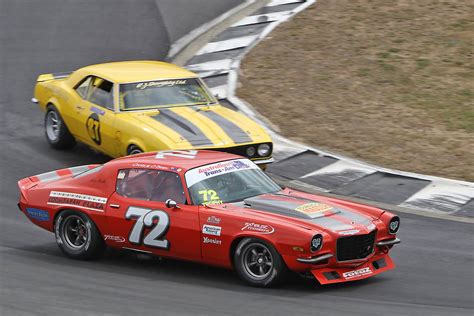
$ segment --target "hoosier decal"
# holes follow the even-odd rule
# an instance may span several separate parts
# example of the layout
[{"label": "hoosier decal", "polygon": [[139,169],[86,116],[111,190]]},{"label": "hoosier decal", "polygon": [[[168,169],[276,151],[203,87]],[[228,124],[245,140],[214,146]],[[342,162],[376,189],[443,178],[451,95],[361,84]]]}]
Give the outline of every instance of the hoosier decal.
[{"label": "hoosier decal", "polygon": [[67,192],[51,191],[49,197],[47,204],[56,205],[74,206],[91,210],[103,212],[107,202],[107,198],[94,196],[75,193]]}]

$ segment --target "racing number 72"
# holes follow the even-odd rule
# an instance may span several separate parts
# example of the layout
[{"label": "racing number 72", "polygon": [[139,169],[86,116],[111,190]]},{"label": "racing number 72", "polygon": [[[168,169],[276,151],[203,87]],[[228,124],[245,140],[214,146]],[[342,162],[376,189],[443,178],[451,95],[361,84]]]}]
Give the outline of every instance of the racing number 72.
[{"label": "racing number 72", "polygon": [[[139,245],[143,244],[147,246],[169,250],[169,241],[163,238],[169,227],[170,220],[168,215],[166,212],[159,210],[154,210],[131,206],[126,212],[125,216],[126,220],[137,219],[129,235],[129,239],[130,243]],[[152,228],[150,232],[144,236],[143,235],[144,227]],[[156,219],[158,222],[155,224]]]}]

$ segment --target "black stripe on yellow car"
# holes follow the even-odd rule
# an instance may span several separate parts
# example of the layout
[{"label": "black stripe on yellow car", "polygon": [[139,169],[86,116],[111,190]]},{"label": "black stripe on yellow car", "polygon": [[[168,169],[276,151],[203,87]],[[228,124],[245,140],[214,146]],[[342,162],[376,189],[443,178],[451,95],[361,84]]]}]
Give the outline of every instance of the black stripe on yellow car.
[{"label": "black stripe on yellow car", "polygon": [[200,114],[206,117],[216,123],[220,128],[224,130],[227,135],[232,139],[235,144],[246,143],[253,142],[252,138],[242,129],[238,125],[226,118],[214,111],[210,110],[211,111],[199,111]]},{"label": "black stripe on yellow car", "polygon": [[233,141],[220,126],[213,121],[202,115],[192,107],[177,107],[170,109],[175,113],[181,116],[186,118],[191,121],[197,126],[201,129],[201,130],[209,139],[213,140],[215,146],[219,147],[227,145],[232,145],[235,143]]},{"label": "black stripe on yellow car", "polygon": [[192,145],[197,147],[200,146],[206,146],[213,145],[213,142],[193,123],[187,119],[168,109],[162,109],[158,115],[153,116],[151,117],[174,131],[179,134]]}]

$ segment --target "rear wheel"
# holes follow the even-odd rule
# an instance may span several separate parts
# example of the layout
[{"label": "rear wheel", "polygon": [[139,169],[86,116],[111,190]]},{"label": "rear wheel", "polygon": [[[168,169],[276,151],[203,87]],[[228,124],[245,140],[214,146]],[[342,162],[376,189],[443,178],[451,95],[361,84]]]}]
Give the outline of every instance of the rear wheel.
[{"label": "rear wheel", "polygon": [[105,244],[102,237],[93,221],[86,215],[82,213],[70,211],[63,211],[57,218],[55,226],[55,234],[57,243],[62,252],[70,258],[85,260],[96,258],[102,254],[105,248]]},{"label": "rear wheel", "polygon": [[130,145],[127,151],[127,155],[133,155],[143,153],[143,149],[142,151],[138,146],[134,145]]},{"label": "rear wheel", "polygon": [[244,238],[238,245],[234,253],[234,265],[237,272],[241,279],[254,286],[263,287],[268,287],[277,284],[283,277],[286,274],[287,268],[281,257],[274,247],[266,242],[255,238]]},{"label": "rear wheel", "polygon": [[60,149],[69,149],[73,147],[76,143],[74,138],[69,131],[57,109],[53,105],[49,105],[46,112],[44,124],[45,126],[45,134],[48,142],[53,148]]}]

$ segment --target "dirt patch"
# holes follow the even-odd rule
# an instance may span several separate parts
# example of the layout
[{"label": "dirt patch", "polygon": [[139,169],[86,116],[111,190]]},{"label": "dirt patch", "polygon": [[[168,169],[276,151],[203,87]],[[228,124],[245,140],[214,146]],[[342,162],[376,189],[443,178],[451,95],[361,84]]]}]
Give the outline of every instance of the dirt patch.
[{"label": "dirt patch", "polygon": [[282,135],[311,145],[383,166],[408,171],[470,181],[474,181],[474,66],[472,61],[474,35],[473,2],[469,0],[438,1],[434,0],[321,0],[274,31],[247,56],[243,62],[238,95],[249,102],[262,114],[281,129]]}]

